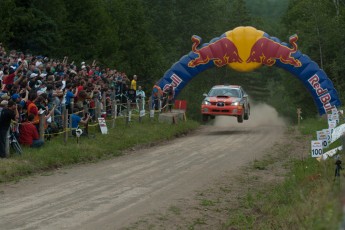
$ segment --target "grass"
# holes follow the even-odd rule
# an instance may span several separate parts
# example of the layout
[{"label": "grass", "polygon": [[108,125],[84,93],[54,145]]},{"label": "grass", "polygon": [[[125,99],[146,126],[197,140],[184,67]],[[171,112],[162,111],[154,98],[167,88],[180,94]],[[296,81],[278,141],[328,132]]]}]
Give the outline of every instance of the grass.
[{"label": "grass", "polygon": [[[224,225],[224,229],[264,229],[339,229],[339,225],[343,218],[342,208],[340,200],[343,198],[344,184],[340,184],[343,178],[337,178],[334,182],[334,159],[330,159],[320,162],[313,158],[309,157],[305,158],[291,160],[285,167],[289,168],[289,172],[282,184],[260,188],[254,191],[249,191],[241,201],[241,208],[236,210],[231,210],[231,215]],[[316,137],[316,131],[327,127],[327,122],[319,119],[310,119],[304,121],[300,127],[301,133],[311,139]],[[254,162],[253,166],[255,170],[265,170],[268,165],[279,159],[265,158],[263,160]],[[339,146],[339,143],[334,144]]]},{"label": "grass", "polygon": [[161,123],[156,120],[152,121],[145,119],[140,123],[134,120],[127,126],[123,119],[118,119],[114,129],[110,129],[108,123],[108,129],[109,133],[106,136],[101,134],[98,126],[89,126],[89,134],[95,138],[81,137],[78,144],[75,137],[69,137],[67,144],[64,143],[62,135],[53,137],[51,141],[45,143],[43,147],[38,149],[24,148],[24,154],[20,156],[12,155],[7,159],[0,160],[0,182],[16,181],[23,177],[37,173],[42,173],[46,174],[51,170],[70,165],[91,162],[96,162],[100,160],[115,157],[121,155],[123,151],[132,148],[137,148],[144,145],[151,145],[160,141],[168,140],[188,132],[200,126],[197,122],[189,120],[185,122],[180,122],[174,125],[165,123]]}]

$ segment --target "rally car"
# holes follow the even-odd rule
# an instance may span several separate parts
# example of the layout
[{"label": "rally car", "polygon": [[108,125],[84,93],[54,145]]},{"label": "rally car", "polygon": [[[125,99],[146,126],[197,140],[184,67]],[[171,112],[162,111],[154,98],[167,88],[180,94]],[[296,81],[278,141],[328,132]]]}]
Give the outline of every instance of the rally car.
[{"label": "rally car", "polygon": [[250,110],[250,105],[248,95],[241,86],[235,85],[217,85],[212,87],[208,94],[204,94],[205,98],[202,102],[201,109],[202,117],[203,121],[208,121],[209,118],[214,118],[218,115],[227,116],[233,116],[237,117],[237,122],[241,123],[245,120],[249,120]]}]

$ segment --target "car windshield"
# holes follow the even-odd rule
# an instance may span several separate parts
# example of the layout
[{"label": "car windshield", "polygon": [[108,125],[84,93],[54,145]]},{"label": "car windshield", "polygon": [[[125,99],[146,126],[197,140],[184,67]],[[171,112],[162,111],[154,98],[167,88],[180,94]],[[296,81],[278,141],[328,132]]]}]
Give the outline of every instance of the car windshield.
[{"label": "car windshield", "polygon": [[209,96],[225,96],[236,97],[240,97],[239,89],[229,88],[213,88],[215,89],[211,89],[210,93],[209,91]]}]

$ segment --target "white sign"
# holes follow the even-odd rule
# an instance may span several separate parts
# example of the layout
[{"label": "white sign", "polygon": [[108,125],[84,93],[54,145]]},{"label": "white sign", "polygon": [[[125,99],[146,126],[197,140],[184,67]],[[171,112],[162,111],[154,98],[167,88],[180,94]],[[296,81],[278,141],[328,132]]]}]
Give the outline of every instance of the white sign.
[{"label": "white sign", "polygon": [[327,136],[327,140],[329,144],[331,143],[332,135],[331,134],[331,130],[329,129],[323,129],[323,130]]},{"label": "white sign", "polygon": [[328,137],[325,131],[323,130],[321,131],[317,131],[317,140],[321,141],[322,143],[323,148],[327,148],[328,146]]},{"label": "white sign", "polygon": [[128,120],[130,123],[131,119],[132,111],[129,111],[128,114]]},{"label": "white sign", "polygon": [[328,158],[329,157],[330,157],[334,156],[337,152],[342,150],[342,146],[340,146],[338,147],[328,151],[322,155],[322,159],[324,160]]},{"label": "white sign", "polygon": [[150,110],[150,118],[154,118],[154,110]]},{"label": "white sign", "polygon": [[334,129],[332,135],[332,139],[331,143],[332,143],[341,137],[345,132],[345,124],[343,124],[339,126]]},{"label": "white sign", "polygon": [[338,114],[338,112],[337,108],[334,108],[331,110],[332,114]]},{"label": "white sign", "polygon": [[108,134],[108,131],[105,119],[103,118],[98,118],[98,121],[101,131],[102,134]]},{"label": "white sign", "polygon": [[145,115],[145,110],[140,110],[140,114],[139,115],[140,117],[144,117]]},{"label": "white sign", "polygon": [[322,142],[321,141],[317,141],[313,140],[312,142],[311,140],[311,151],[312,157],[318,157],[322,156],[323,152]]},{"label": "white sign", "polygon": [[339,122],[339,114],[337,113],[335,114],[327,114],[328,122],[332,121],[336,121],[337,125]]},{"label": "white sign", "polygon": [[331,132],[332,135],[334,129],[336,128],[337,124],[335,120],[331,120],[333,121],[328,121],[328,125]]}]

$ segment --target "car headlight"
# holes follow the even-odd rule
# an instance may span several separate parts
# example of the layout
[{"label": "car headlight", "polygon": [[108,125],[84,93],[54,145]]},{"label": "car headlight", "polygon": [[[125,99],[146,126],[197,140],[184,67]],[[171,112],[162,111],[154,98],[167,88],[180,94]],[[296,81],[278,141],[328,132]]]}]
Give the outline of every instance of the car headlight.
[{"label": "car headlight", "polygon": [[232,102],[231,105],[236,106],[240,105],[239,104],[239,102]]},{"label": "car headlight", "polygon": [[209,101],[205,100],[201,103],[204,105],[211,105],[211,103]]}]

